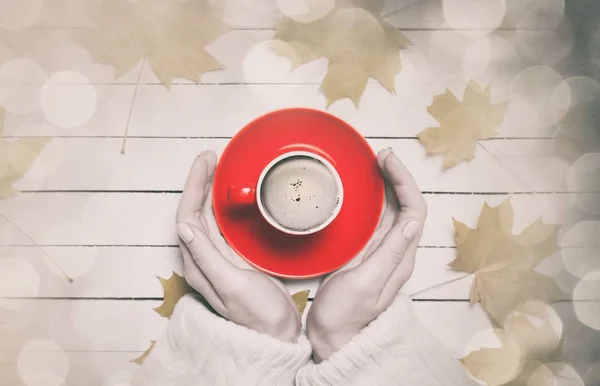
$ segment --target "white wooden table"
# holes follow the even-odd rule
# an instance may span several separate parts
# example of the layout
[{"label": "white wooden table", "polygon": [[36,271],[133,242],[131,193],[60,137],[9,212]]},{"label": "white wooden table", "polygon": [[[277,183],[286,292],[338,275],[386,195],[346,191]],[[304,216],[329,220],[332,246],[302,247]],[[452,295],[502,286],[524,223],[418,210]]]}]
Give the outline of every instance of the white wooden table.
[{"label": "white wooden table", "polygon": [[[0,202],[0,242],[3,256],[19,259],[16,271],[24,284],[0,301],[10,326],[33,341],[33,352],[19,355],[18,366],[7,369],[0,377],[8,385],[64,384],[121,386],[138,367],[128,361],[139,356],[163,331],[168,321],[154,312],[164,294],[156,277],[169,277],[172,271],[182,273],[174,226],[174,213],[188,168],[196,155],[205,148],[221,152],[231,136],[256,116],[275,109],[297,106],[325,109],[325,98],[318,90],[328,62],[323,58],[290,72],[289,63],[266,49],[278,13],[275,2],[229,0],[224,19],[234,27],[207,47],[227,69],[203,75],[200,85],[179,78],[169,90],[161,84],[144,63],[116,81],[111,67],[98,64],[70,35],[85,22],[81,2],[73,0],[46,0],[52,9],[33,31],[22,54],[0,45],[0,63],[23,57],[36,61],[47,77],[17,72],[0,86],[0,90],[17,87],[20,91],[9,104],[26,110],[19,114],[7,110],[4,134],[7,139],[28,136],[47,136],[52,138],[27,175],[14,186],[23,193]],[[569,206],[564,179],[568,165],[554,156],[550,92],[559,92],[563,77],[543,67],[528,69],[545,75],[529,95],[523,95],[517,75],[526,68],[540,63],[520,51],[519,20],[536,1],[509,0],[500,30],[488,35],[497,26],[495,9],[482,16],[445,10],[443,0],[388,0],[385,19],[404,31],[415,45],[401,53],[405,69],[397,75],[395,96],[371,79],[357,110],[348,99],[333,104],[328,112],[342,118],[366,136],[375,151],[390,145],[414,174],[427,199],[430,214],[418,253],[416,271],[404,291],[414,295],[418,316],[447,347],[460,356],[475,333],[491,327],[481,307],[468,305],[471,279],[446,267],[455,256],[452,217],[474,227],[483,202],[498,204],[512,194],[516,233],[539,217],[547,221],[563,221]],[[437,122],[425,111],[434,96],[449,87],[460,99],[467,82],[471,77],[483,85],[492,84],[493,100],[512,99],[504,121],[498,129],[498,139],[479,142],[476,159],[443,172],[441,156],[427,156],[415,134]],[[40,91],[49,75],[62,71],[76,72],[89,81],[52,85],[53,96],[69,101],[68,114],[82,114],[93,103],[91,119],[69,130],[49,123],[39,105]],[[18,373],[37,374],[44,368],[56,374],[57,383],[21,382]],[[287,282],[291,291],[310,289],[313,297],[319,281]],[[69,285],[45,255],[50,255],[75,281]],[[120,153],[126,127],[129,132],[124,154]],[[527,28],[545,28],[541,19]],[[95,101],[86,93],[95,92]]]}]

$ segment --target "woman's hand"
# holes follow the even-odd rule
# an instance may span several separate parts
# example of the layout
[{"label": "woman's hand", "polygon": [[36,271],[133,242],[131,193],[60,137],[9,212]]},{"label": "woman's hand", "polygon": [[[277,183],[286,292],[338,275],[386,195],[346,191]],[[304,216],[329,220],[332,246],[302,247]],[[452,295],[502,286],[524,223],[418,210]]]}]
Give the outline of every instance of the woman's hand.
[{"label": "woman's hand", "polygon": [[332,353],[337,351],[390,306],[399,291],[413,273],[416,252],[422,231],[427,212],[425,201],[412,175],[389,148],[378,153],[378,163],[386,180],[386,188],[394,191],[387,198],[388,203],[382,219],[381,225],[364,251],[343,268],[327,277],[323,282],[309,311],[307,322],[307,335],[313,346],[313,353],[317,362],[327,359]]},{"label": "woman's hand", "polygon": [[189,173],[177,212],[177,227],[184,264],[184,274],[186,281],[204,297],[217,312],[227,320],[287,342],[295,342],[300,332],[301,324],[300,316],[294,302],[285,288],[280,282],[251,268],[237,253],[230,248],[222,236],[216,223],[212,207],[211,192],[211,183],[217,161],[216,153],[206,151],[197,157]]}]

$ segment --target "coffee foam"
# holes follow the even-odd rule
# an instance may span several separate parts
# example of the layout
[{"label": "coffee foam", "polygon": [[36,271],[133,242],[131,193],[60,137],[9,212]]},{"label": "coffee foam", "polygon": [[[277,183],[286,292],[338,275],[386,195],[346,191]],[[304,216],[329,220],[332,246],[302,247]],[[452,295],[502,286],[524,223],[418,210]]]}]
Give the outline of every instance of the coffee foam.
[{"label": "coffee foam", "polygon": [[284,228],[295,231],[303,231],[315,228],[327,221],[334,213],[339,203],[339,193],[335,178],[327,166],[318,160],[307,156],[295,156],[283,160],[273,166],[264,178],[261,191],[261,200],[268,215]]}]

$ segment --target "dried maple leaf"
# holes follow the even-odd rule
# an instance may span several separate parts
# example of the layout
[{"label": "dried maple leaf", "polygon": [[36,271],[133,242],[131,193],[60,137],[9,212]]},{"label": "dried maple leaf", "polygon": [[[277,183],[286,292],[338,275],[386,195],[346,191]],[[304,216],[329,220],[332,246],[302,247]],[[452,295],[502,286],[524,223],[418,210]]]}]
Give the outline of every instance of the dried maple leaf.
[{"label": "dried maple leaf", "polygon": [[428,108],[428,112],[439,122],[440,127],[430,127],[420,132],[417,136],[426,147],[427,153],[445,153],[444,168],[449,168],[463,161],[475,158],[477,140],[494,137],[496,128],[502,120],[508,104],[507,101],[495,104],[491,104],[491,87],[489,86],[484,89],[474,81],[470,81],[465,90],[462,103],[448,88],[443,94],[434,96],[432,103]]},{"label": "dried maple leaf", "polygon": [[[172,276],[168,279],[158,278],[164,291],[164,297],[163,304],[155,309],[158,314],[164,317],[170,318],[178,301],[187,294],[194,294],[199,296],[197,292],[191,287],[189,285],[183,277],[173,272]],[[308,289],[293,294],[292,297],[301,315],[302,314],[307,305],[309,293]],[[200,299],[205,305],[209,306],[204,299]]]},{"label": "dried maple leaf", "polygon": [[229,29],[215,13],[207,1],[203,0],[187,1],[158,0],[118,1],[110,0],[102,3],[95,16],[96,26],[90,29],[82,30],[77,36],[78,40],[88,49],[97,61],[114,66],[118,77],[124,75],[135,67],[142,58],[146,58],[151,68],[162,83],[169,87],[176,76],[195,81],[200,80],[200,75],[208,71],[219,69],[224,67],[205,50],[204,46]]},{"label": "dried maple leaf", "polygon": [[15,190],[12,188],[12,184],[21,178],[31,166],[38,155],[50,139],[46,138],[22,138],[9,141],[2,140],[2,134],[4,119],[4,110],[0,108],[0,199],[7,198],[15,194]]},{"label": "dried maple leaf", "polygon": [[143,363],[149,355],[154,348],[156,341],[152,340],[149,347],[141,356],[130,361],[131,362],[140,365],[144,364]]},{"label": "dried maple leaf", "polygon": [[173,272],[172,276],[168,279],[158,278],[164,291],[164,299],[162,305],[154,309],[158,314],[169,319],[172,315],[175,307],[178,302],[184,295],[188,294],[197,293],[187,282],[183,277]]},{"label": "dried maple leaf", "polygon": [[[187,282],[183,277],[174,272],[169,279],[158,278],[164,291],[164,299],[162,304],[158,307],[154,309],[158,314],[169,319],[173,315],[174,309],[180,299],[187,294],[195,294],[201,302],[207,306],[210,310],[214,312],[212,308]],[[310,291],[306,290],[291,295],[301,315],[307,306],[309,292]],[[154,347],[156,341],[152,341],[149,349],[141,356],[131,361],[141,365],[148,356]]]},{"label": "dried maple leaf", "polygon": [[457,251],[457,258],[449,264],[454,270],[473,273],[475,276],[470,295],[471,305],[479,301],[483,308],[497,324],[501,325],[509,314],[519,305],[534,300],[549,303],[563,297],[563,293],[552,278],[534,271],[543,259],[558,251],[557,238],[558,226],[553,224],[544,224],[539,220],[530,225],[519,235],[512,235],[513,218],[514,214],[509,200],[505,200],[502,204],[493,208],[485,204],[481,212],[476,229],[471,229],[461,222],[454,220]]},{"label": "dried maple leaf", "polygon": [[321,84],[321,90],[325,94],[328,108],[335,101],[349,97],[357,107],[370,77],[377,79],[390,92],[395,92],[395,75],[401,68],[400,50],[412,44],[406,36],[381,18],[381,0],[354,1],[355,8],[338,6],[325,16],[315,21],[304,23],[288,18],[282,19],[278,24],[271,46],[276,54],[290,58],[293,67],[324,57],[329,59],[328,70]]},{"label": "dried maple leaf", "polygon": [[528,359],[544,360],[550,357],[559,345],[561,338],[561,331],[557,331],[561,326],[555,328],[552,324],[551,317],[548,306],[542,303],[536,302],[530,302],[519,305],[516,309],[514,313],[507,317],[505,323],[504,330],[520,343]]},{"label": "dried maple leaf", "polygon": [[301,315],[302,315],[307,305],[308,301],[309,294],[309,290],[305,290],[296,293],[292,295],[292,297],[297,307],[300,314]]},{"label": "dried maple leaf", "polygon": [[524,362],[524,357],[520,345],[508,335],[501,330],[494,330],[501,343],[501,348],[483,348],[479,350],[471,352],[461,360],[466,369],[476,378],[485,382],[490,386],[502,385],[516,378],[522,370]]}]

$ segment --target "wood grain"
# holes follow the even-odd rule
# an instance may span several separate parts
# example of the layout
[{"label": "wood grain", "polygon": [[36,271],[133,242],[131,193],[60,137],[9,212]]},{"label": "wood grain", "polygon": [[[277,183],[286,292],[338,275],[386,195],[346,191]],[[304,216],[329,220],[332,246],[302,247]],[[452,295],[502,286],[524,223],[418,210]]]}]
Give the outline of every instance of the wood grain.
[{"label": "wood grain", "polygon": [[[169,320],[155,313],[152,309],[161,305],[160,301],[97,300],[91,301],[61,300],[32,300],[27,303],[19,300],[14,300],[10,302],[20,302],[21,310],[10,315],[9,322],[20,323],[20,332],[34,339],[48,339],[54,341],[66,351],[145,351],[151,340],[155,340],[161,336]],[[456,353],[460,352],[468,340],[475,332],[490,327],[489,320],[479,306],[471,307],[468,302],[434,301],[436,302],[415,302],[414,306],[418,317],[440,341]],[[18,333],[14,333],[15,341],[18,337]]]},{"label": "wood grain", "polygon": [[[183,275],[182,262],[178,247],[104,247],[100,248],[80,247],[44,247],[43,251],[34,247],[3,247],[0,252],[3,256],[27,261],[41,280],[34,297],[47,298],[110,298],[129,299],[162,298],[164,293],[156,277],[169,278],[173,272]],[[403,289],[406,294],[420,293],[415,298],[424,299],[442,299],[467,300],[472,279],[459,272],[454,272],[446,265],[455,258],[455,250],[451,248],[420,248],[417,253],[415,272]],[[291,294],[308,288],[311,298],[316,295],[321,278],[304,280],[283,280]],[[24,280],[20,285],[16,285],[10,290],[11,297],[31,297],[30,281]],[[76,280],[70,285],[60,276],[44,252],[53,257],[68,274]],[[459,280],[443,285],[439,285],[455,279]],[[424,292],[420,292],[435,286],[440,286]],[[136,280],[130,280],[133,274]]]},{"label": "wood grain", "polygon": [[[84,191],[182,191],[188,171],[195,157],[203,150],[212,150],[220,155],[230,140],[226,138],[209,139],[163,138],[131,138],[127,140],[125,156],[119,152],[124,140],[117,138],[55,138],[47,144],[25,176],[13,186],[17,189],[27,191],[67,190]],[[526,172],[525,178],[537,170],[542,171],[541,165],[551,157],[547,154],[540,156],[528,151],[531,141],[517,140],[501,140],[487,141],[485,146],[491,151],[479,147],[476,159],[442,172],[443,157],[439,155],[428,156],[418,139],[367,139],[374,153],[390,146],[414,175],[421,190],[428,192],[526,192],[531,190],[515,172]],[[546,191],[564,191],[564,187],[560,186],[560,169],[553,168],[556,185],[546,184],[538,187],[544,187]],[[497,156],[509,164],[506,168],[498,161]],[[524,150],[519,155],[518,149]]]},{"label": "wood grain", "polygon": [[[174,215],[179,199],[179,193],[30,193],[8,200],[0,201],[0,212],[14,224],[0,218],[0,234],[4,235],[1,241],[2,245],[14,245],[16,241],[23,239],[21,232],[16,230],[14,225],[41,245],[175,245],[177,239],[175,234]],[[459,194],[426,194],[430,213],[425,226],[421,246],[454,246],[452,218],[456,218],[474,228],[482,205],[486,202],[494,206],[509,197],[505,194],[487,195]],[[567,212],[571,205],[569,194],[544,194],[534,195],[524,194],[512,196],[511,201],[515,210],[514,231],[518,233],[538,218],[551,222],[573,221]]]}]

